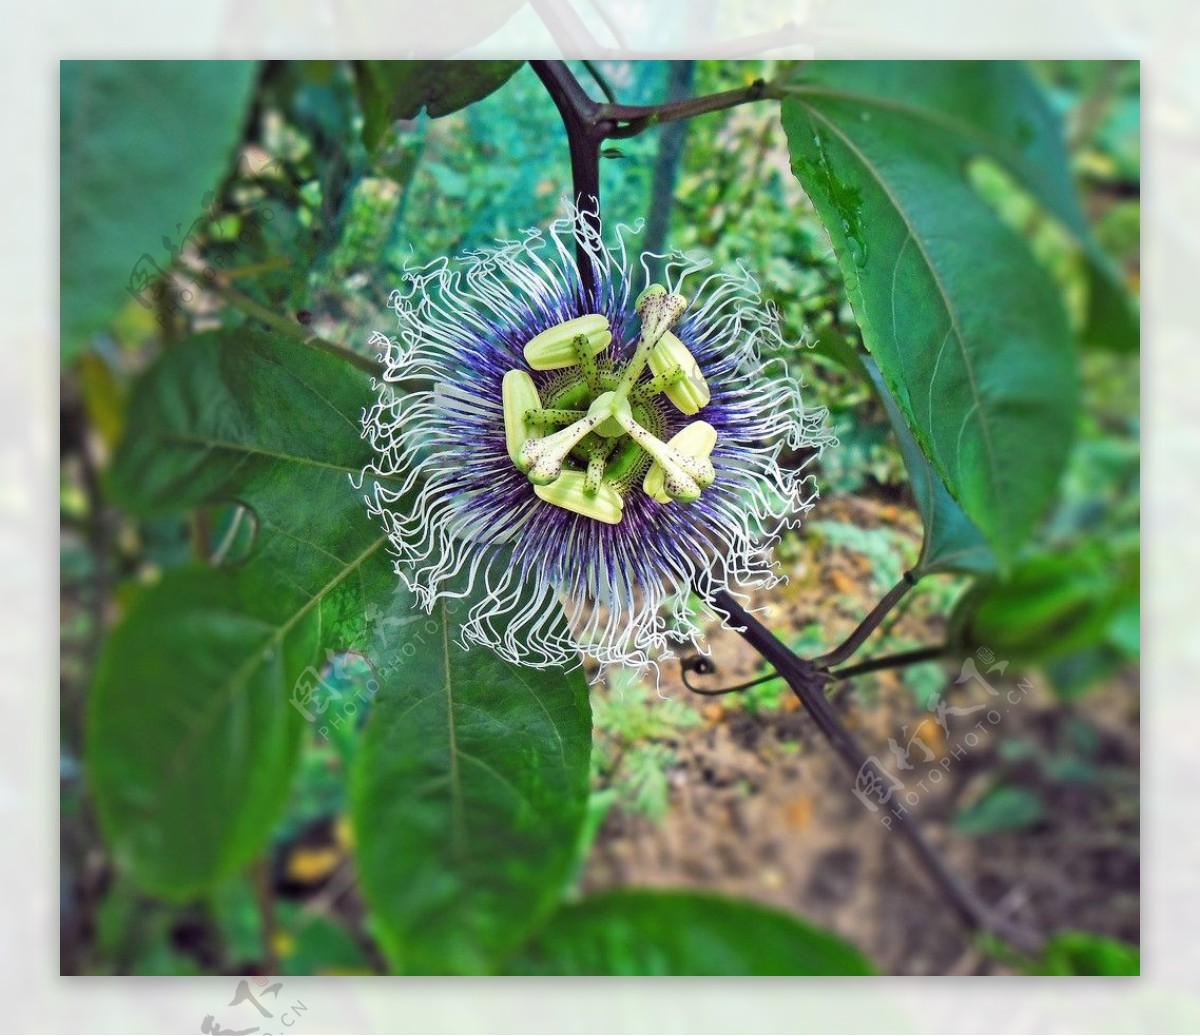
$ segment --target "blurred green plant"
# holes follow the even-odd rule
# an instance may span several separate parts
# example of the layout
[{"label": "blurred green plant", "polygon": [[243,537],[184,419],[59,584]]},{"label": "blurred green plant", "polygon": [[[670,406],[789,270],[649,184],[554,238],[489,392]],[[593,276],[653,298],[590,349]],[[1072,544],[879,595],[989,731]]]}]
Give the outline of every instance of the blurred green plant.
[{"label": "blurred green plant", "polygon": [[694,709],[668,697],[661,697],[633,672],[617,671],[609,681],[604,694],[593,696],[593,718],[596,734],[591,760],[593,786],[612,788],[616,795],[615,804],[658,821],[666,814],[669,804],[668,774],[680,764],[675,746],[683,731],[702,724],[701,717]]},{"label": "blurred green plant", "polygon": [[1031,973],[1056,976],[1137,976],[1141,974],[1139,949],[1124,942],[1088,932],[1064,932],[1058,934],[1048,945],[1040,961],[1031,969]]}]

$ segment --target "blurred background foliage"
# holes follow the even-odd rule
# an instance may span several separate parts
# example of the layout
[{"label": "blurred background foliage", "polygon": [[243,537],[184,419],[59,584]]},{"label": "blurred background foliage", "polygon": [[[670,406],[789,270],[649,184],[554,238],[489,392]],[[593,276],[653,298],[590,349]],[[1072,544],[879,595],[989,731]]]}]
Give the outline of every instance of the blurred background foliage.
[{"label": "blurred background foliage", "polygon": [[[62,971],[98,974],[377,973],[389,967],[357,890],[345,777],[360,749],[359,722],[326,733],[307,730],[288,807],[263,860],[212,894],[177,904],[141,892],[125,875],[100,837],[83,769],[84,709],[92,670],[108,629],[145,584],[190,558],[236,563],[254,539],[253,520],[237,505],[137,520],[112,505],[105,491],[106,470],[126,424],[134,379],[175,342],[204,329],[304,329],[367,357],[369,332],[394,326],[386,301],[407,267],[516,236],[561,214],[570,171],[558,114],[528,65],[496,69],[497,90],[445,116],[385,110],[392,71],[335,62],[267,62],[231,79],[209,116],[215,134],[224,126],[241,159],[234,174],[198,167],[195,183],[175,184],[196,224],[146,230],[146,256],[126,255],[115,319],[81,302],[111,270],[64,269],[61,502],[62,644]],[[737,108],[616,142],[601,163],[607,222],[646,223],[647,242],[750,268],[782,317],[787,366],[807,383],[809,401],[828,407],[840,445],[821,458],[822,497],[851,502],[847,510],[824,511],[779,546],[779,561],[794,575],[837,559],[825,596],[833,608],[858,616],[914,562],[919,538],[909,477],[886,408],[873,386],[837,358],[861,339],[829,237],[792,171],[776,104]],[[875,653],[908,650],[940,634],[965,650],[981,644],[1019,668],[1037,670],[1057,698],[1054,742],[1021,737],[1011,740],[950,819],[961,834],[977,838],[1044,825],[1061,788],[1102,786],[1137,765],[1125,757],[1119,774],[1089,719],[1088,695],[1120,678],[1135,702],[1139,636],[1139,360],[1136,350],[1088,347],[1081,351],[1082,407],[1058,501],[1004,581],[945,574],[926,580],[902,621],[885,627]],[[708,779],[687,771],[696,743],[718,719],[779,717],[795,709],[779,681],[717,703],[665,700],[634,676],[619,674],[593,696],[592,793],[575,882],[589,888],[587,861],[598,839],[664,823],[680,781]],[[1030,67],[1065,124],[1072,171],[1098,242],[1134,294],[1139,280],[1139,70],[1134,62],[1036,62]],[[1059,291],[1077,332],[1089,320],[1086,262],[1061,228],[999,169],[980,162],[970,171],[974,188],[1026,242]],[[573,62],[594,97],[603,84],[631,104],[731,89],[780,71],[768,62]],[[1133,968],[1117,942],[1055,943],[1038,968],[1053,972]],[[949,673],[932,661],[905,672],[903,691],[920,709],[945,689]],[[812,654],[830,642],[829,630],[811,614],[776,627],[798,652]],[[74,192],[87,195],[87,153],[63,167],[64,235]],[[870,675],[854,691],[865,706],[887,699],[887,680]],[[148,168],[116,189],[151,190],[171,171]],[[334,678],[352,686],[368,676],[351,661]],[[534,946],[519,967],[545,967],[546,946]],[[166,278],[146,281],[136,271],[146,257]],[[207,219],[217,182],[225,215]]]}]

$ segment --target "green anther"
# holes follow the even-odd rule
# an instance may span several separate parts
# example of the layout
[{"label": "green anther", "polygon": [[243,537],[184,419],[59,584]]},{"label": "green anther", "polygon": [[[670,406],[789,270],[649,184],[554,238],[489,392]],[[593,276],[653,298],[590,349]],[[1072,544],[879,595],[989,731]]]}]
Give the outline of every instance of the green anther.
[{"label": "green anther", "polygon": [[506,373],[502,382],[502,403],[504,419],[506,447],[511,460],[519,466],[518,460],[522,446],[531,434],[529,412],[539,410],[541,404],[536,387],[531,377],[524,371],[513,370]]},{"label": "green anther", "polygon": [[682,372],[682,376],[675,376],[669,379],[662,389],[674,405],[684,414],[694,415],[711,401],[711,393],[697,362],[682,341],[668,330],[660,338],[648,357],[649,366],[655,375],[654,384],[659,376],[666,376],[676,369]]},{"label": "green anther", "polygon": [[535,485],[535,492],[542,500],[592,519],[611,524],[618,524],[622,518],[623,499],[617,491],[608,485],[600,484],[596,493],[587,492],[587,477],[581,472],[565,471],[550,485]]},{"label": "green anther", "polygon": [[643,491],[657,502],[661,504],[668,504],[672,502],[672,498],[666,494],[663,469],[659,464],[654,463],[643,481]]},{"label": "green anther", "polygon": [[578,365],[582,359],[591,359],[608,347],[612,340],[612,336],[607,318],[601,314],[588,314],[558,324],[538,334],[524,346],[524,356],[527,362],[534,370],[552,370]]},{"label": "green anther", "polygon": [[[643,490],[660,503],[668,503],[673,499],[688,502],[698,498],[701,491],[715,481],[715,473],[709,458],[717,440],[716,430],[708,422],[698,421],[688,425],[664,444],[645,433],[644,439],[634,439],[656,459],[643,481]],[[654,442],[645,441],[646,437]]]},{"label": "green anther", "polygon": [[689,502],[699,498],[702,490],[701,479],[706,472],[695,460],[680,453],[632,421],[627,430],[630,438],[659,464],[663,471],[664,489],[671,498]]}]

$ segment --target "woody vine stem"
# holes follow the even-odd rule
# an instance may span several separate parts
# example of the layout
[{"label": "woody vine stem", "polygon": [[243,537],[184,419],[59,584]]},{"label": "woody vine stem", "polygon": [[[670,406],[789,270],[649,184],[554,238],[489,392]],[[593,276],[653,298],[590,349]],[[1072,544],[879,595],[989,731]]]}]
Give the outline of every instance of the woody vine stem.
[{"label": "woody vine stem", "polygon": [[[598,102],[590,98],[564,61],[531,61],[531,65],[553,99],[565,126],[571,163],[574,200],[580,229],[598,230],[600,220],[600,156],[604,140],[630,137],[654,126],[765,99],[780,99],[785,91],[779,85],[759,80],[741,89],[659,105],[635,106]],[[928,649],[870,661],[838,671],[830,670],[852,656],[916,582],[911,573],[907,573],[840,646],[815,659],[802,659],[741,606],[733,596],[723,591],[714,594],[709,603],[729,618],[730,623],[792,689],[834,751],[856,777],[867,776],[886,783],[879,766],[857,742],[826,697],[826,687],[837,680],[876,669],[901,666],[934,657],[941,649]],[[908,812],[894,814],[894,828],[906,841],[920,866],[960,919],[971,931],[996,936],[1023,953],[1038,954],[1042,940],[1037,934],[997,916],[948,865]],[[595,293],[594,274],[580,233],[577,243],[582,292],[585,300]]]}]

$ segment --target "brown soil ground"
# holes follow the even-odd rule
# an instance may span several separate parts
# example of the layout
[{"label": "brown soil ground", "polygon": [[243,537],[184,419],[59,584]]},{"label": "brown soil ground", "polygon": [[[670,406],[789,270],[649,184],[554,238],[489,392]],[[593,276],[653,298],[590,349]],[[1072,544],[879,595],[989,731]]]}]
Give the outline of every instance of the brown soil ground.
[{"label": "brown soil ground", "polygon": [[[843,935],[865,952],[885,974],[1003,974],[1007,967],[982,954],[896,835],[852,794],[854,783],[793,697],[783,697],[777,710],[748,711],[735,700],[698,697],[684,690],[674,663],[663,679],[662,693],[697,710],[704,721],[671,739],[679,761],[671,774],[669,810],[659,822],[619,805],[609,811],[584,872],[584,892],[619,886],[685,887],[747,897],[800,915]],[[1041,673],[1008,671],[995,685],[1007,689],[1026,677],[1033,688],[921,795],[913,812],[952,865],[997,912],[1046,934],[1065,929],[1095,931],[1137,943],[1139,931],[1138,770],[1138,677],[1132,670],[1067,706],[1057,701]],[[867,612],[883,588],[869,586],[867,561],[852,551],[823,545],[792,563],[789,583],[753,600],[769,626],[784,635],[820,620],[834,644]],[[983,716],[948,717],[949,741],[897,672],[848,681],[834,700],[845,721],[882,762],[888,760],[887,741],[922,723],[921,735],[940,758]],[[970,837],[950,827],[950,819],[1003,772],[1006,780],[1039,790],[1046,804],[1044,819],[1025,829]],[[759,657],[735,634],[715,626],[709,633],[717,674],[693,678],[713,687],[737,684],[762,672]],[[917,544],[920,533],[912,515],[893,506],[854,497],[821,502],[821,519],[899,528]],[[1042,759],[1062,756],[1082,724],[1089,730],[1092,780],[1053,779],[1028,758],[1014,761],[1003,746],[1032,742]],[[908,608],[890,633],[914,643],[939,643],[945,621],[915,606]],[[914,748],[910,783],[930,768]],[[959,674],[960,659],[946,664],[947,684]]]}]

